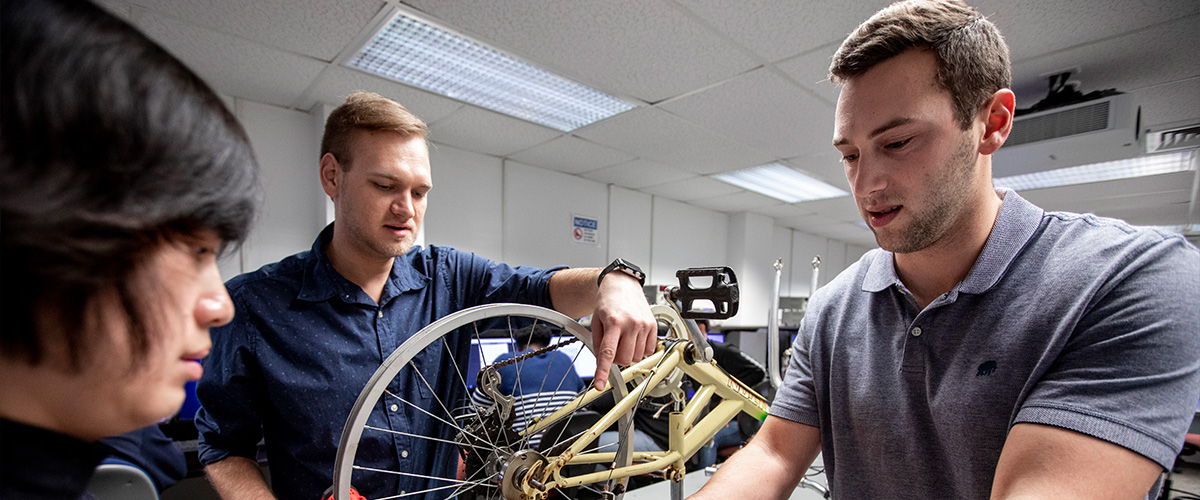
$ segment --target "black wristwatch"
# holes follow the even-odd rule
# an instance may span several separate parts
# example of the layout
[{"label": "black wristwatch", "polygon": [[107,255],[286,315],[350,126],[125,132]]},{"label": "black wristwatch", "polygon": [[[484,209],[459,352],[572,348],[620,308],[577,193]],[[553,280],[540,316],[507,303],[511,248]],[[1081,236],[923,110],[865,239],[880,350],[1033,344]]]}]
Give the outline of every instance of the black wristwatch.
[{"label": "black wristwatch", "polygon": [[646,275],[639,267],[620,258],[619,257],[602,270],[597,279],[598,287],[607,274],[615,270],[618,270],[637,279],[641,285],[645,285]]}]

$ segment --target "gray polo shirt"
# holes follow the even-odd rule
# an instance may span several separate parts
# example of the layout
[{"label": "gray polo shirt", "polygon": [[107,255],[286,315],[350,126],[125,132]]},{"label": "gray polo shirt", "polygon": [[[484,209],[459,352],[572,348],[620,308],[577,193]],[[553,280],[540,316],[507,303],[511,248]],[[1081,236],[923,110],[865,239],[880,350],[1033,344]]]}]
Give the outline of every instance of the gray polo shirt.
[{"label": "gray polo shirt", "polygon": [[1181,237],[1096,216],[1043,211],[1009,190],[998,190],[1005,200],[979,259],[963,281],[920,311],[895,273],[892,253],[874,249],[816,293],[801,324],[785,380],[771,407],[772,415],[820,428],[826,473],[836,498],[988,499],[996,466],[1010,426],[1028,421],[1067,428],[1118,444],[1170,468],[1200,399],[1200,252]]}]

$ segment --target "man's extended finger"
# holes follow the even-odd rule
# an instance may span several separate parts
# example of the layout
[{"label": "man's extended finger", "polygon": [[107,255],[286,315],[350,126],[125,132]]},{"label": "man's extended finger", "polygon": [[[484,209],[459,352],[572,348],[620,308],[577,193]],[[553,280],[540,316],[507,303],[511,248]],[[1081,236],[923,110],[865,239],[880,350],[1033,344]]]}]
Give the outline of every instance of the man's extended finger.
[{"label": "man's extended finger", "polygon": [[602,390],[606,387],[610,369],[616,354],[616,348],[615,344],[620,340],[618,336],[606,334],[607,333],[602,322],[598,321],[593,321],[593,345],[596,350],[597,360],[597,368],[593,380],[593,384],[597,390]]}]

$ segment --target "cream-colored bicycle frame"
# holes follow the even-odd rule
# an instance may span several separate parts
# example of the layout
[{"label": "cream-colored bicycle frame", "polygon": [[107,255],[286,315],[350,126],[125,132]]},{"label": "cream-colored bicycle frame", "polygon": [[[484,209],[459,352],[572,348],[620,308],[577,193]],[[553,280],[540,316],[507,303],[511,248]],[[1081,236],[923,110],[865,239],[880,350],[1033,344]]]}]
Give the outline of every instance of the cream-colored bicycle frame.
[{"label": "cream-colored bicycle frame", "polygon": [[[548,491],[648,473],[662,469],[666,478],[675,481],[682,480],[685,473],[685,462],[712,438],[723,426],[742,412],[761,421],[767,416],[768,405],[758,393],[727,373],[713,362],[689,362],[687,350],[693,346],[687,326],[674,307],[655,305],[652,309],[656,319],[670,326],[668,338],[679,342],[660,342],[658,350],[652,355],[622,371],[622,378],[631,385],[626,396],[619,401],[560,455],[547,457],[547,464],[532,467],[520,483],[527,499],[542,499]],[[587,452],[601,433],[615,424],[619,418],[632,410],[640,399],[664,383],[675,386],[668,389],[678,390],[679,379],[674,370],[679,370],[697,382],[695,393],[681,412],[671,412],[669,416],[669,445],[666,451],[633,450],[633,464],[615,469],[564,477],[562,468],[572,465],[613,463],[615,452]],[[607,392],[591,389],[553,413],[533,423],[520,434],[528,436],[541,432],[573,411],[585,406]],[[723,400],[711,411],[704,413],[715,395]]]}]

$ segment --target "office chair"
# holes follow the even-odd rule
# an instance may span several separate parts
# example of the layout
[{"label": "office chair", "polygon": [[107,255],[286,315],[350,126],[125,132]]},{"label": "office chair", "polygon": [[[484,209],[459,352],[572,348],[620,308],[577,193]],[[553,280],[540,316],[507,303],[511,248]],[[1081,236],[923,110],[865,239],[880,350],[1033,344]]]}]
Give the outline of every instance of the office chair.
[{"label": "office chair", "polygon": [[146,472],[140,468],[126,462],[116,463],[105,462],[97,467],[87,487],[87,491],[97,500],[160,500],[155,484]]}]

